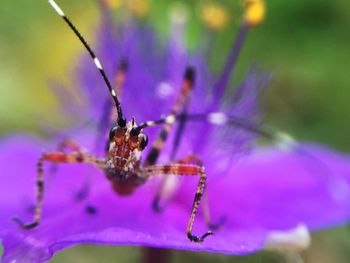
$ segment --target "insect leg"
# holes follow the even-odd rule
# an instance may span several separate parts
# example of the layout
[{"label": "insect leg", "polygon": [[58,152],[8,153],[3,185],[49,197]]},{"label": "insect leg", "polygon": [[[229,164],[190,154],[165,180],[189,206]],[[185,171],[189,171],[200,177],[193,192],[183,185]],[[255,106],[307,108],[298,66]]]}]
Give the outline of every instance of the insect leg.
[{"label": "insect leg", "polygon": [[212,235],[213,233],[212,231],[208,231],[201,236],[193,235],[192,231],[198,208],[202,197],[205,190],[206,182],[206,178],[207,178],[204,167],[200,165],[186,164],[181,162],[167,165],[161,165],[147,166],[143,168],[144,175],[147,177],[157,175],[172,175],[195,176],[200,176],[197,188],[192,206],[189,220],[186,231],[188,237],[191,241],[196,242],[203,242],[206,237]]},{"label": "insect leg", "polygon": [[[169,176],[164,176],[161,180],[160,184],[157,191],[156,195],[153,200],[152,205],[153,210],[157,212],[161,212],[163,210],[164,204],[162,205],[160,204],[162,200],[163,199],[166,203],[170,197],[172,193],[171,193],[174,187],[175,188],[171,177]],[[180,120],[179,121],[178,126],[177,126],[170,155],[170,161],[171,161],[175,160],[177,152],[179,148],[181,142],[182,136],[184,132],[186,124],[186,119],[184,118]],[[181,114],[185,115],[188,112],[189,100],[185,103],[183,110]]]},{"label": "insect leg", "polygon": [[80,147],[76,142],[71,139],[64,139],[58,146],[58,151],[62,152],[68,149],[74,152],[81,152],[81,148]]},{"label": "insect leg", "polygon": [[[220,218],[219,222],[217,223],[213,223],[211,216],[210,210],[207,193],[205,192],[204,191],[202,198],[201,205],[203,212],[204,219],[210,230],[215,230],[219,228],[225,221],[225,217]],[[202,167],[203,165],[201,160],[195,155],[189,155],[184,158],[178,161],[178,163],[187,164],[195,164]]]},{"label": "insect leg", "polygon": [[180,91],[180,94],[176,101],[166,122],[161,123],[164,124],[163,128],[155,141],[152,145],[150,151],[146,157],[144,165],[154,165],[156,162],[161,152],[168,137],[168,135],[176,121],[175,115],[179,113],[183,106],[187,101],[192,93],[193,88],[195,80],[195,72],[193,68],[189,67],[186,70],[182,87]]},{"label": "insect leg", "polygon": [[[67,148],[68,149],[74,152],[81,152],[81,150],[80,146],[71,139],[65,139],[59,143],[57,149],[58,152],[65,152]],[[57,164],[53,164],[50,169],[50,174],[52,174],[56,172],[57,170]]]},{"label": "insect leg", "polygon": [[[80,147],[76,142],[71,139],[66,138],[58,144],[57,151],[60,152],[66,152],[66,150],[69,150],[73,152],[82,152],[81,148]],[[55,168],[56,168],[56,165],[52,166]]]},{"label": "insect leg", "polygon": [[43,166],[44,162],[49,162],[58,164],[59,163],[88,163],[97,165],[101,168],[104,161],[103,159],[98,159],[94,157],[87,154],[84,154],[80,152],[69,153],[57,152],[52,152],[48,153],[44,153],[39,159],[37,163],[37,179],[36,183],[37,187],[37,197],[34,217],[32,222],[26,224],[22,222],[19,218],[14,218],[14,221],[18,223],[22,229],[31,229],[35,227],[40,223],[42,215],[42,204],[44,192],[44,171]]},{"label": "insect leg", "polygon": [[[176,101],[171,110],[171,114],[174,115],[178,114],[182,108],[187,108],[189,100],[191,96],[195,81],[195,73],[194,68],[188,67],[185,72],[183,84],[180,91],[180,94]],[[170,132],[176,120],[170,117],[167,122],[165,122],[163,127],[158,136],[151,147],[150,151],[146,157],[145,165],[153,165],[156,163],[159,156],[162,150]],[[152,209],[158,212],[162,210],[160,203],[161,196],[165,191],[166,185],[168,185],[170,180],[167,176],[163,177],[158,189],[157,193],[152,203]],[[185,122],[179,124],[176,136],[177,140],[181,137]],[[176,154],[171,154],[170,159],[171,161]],[[176,153],[176,148],[173,152]],[[186,111],[186,109],[183,110]]]},{"label": "insect leg", "polygon": [[176,130],[175,135],[173,142],[172,149],[171,147],[170,159],[171,161],[175,160],[179,147],[180,146],[182,137],[185,130],[186,124],[186,117],[188,113],[189,103],[189,101],[187,101],[187,102],[184,106],[184,108],[181,114],[185,117],[178,121],[179,122]]},{"label": "insect leg", "polygon": [[[66,152],[67,149],[73,152],[83,154],[83,152],[81,148],[76,142],[71,139],[64,139],[58,146],[58,152]],[[85,199],[86,197],[89,193],[91,176],[89,172],[88,172],[85,177],[85,181],[83,184],[82,188],[77,192],[76,197],[79,200]],[[57,163],[53,163],[49,169],[49,174],[52,175],[56,173],[58,168],[58,164]]]}]

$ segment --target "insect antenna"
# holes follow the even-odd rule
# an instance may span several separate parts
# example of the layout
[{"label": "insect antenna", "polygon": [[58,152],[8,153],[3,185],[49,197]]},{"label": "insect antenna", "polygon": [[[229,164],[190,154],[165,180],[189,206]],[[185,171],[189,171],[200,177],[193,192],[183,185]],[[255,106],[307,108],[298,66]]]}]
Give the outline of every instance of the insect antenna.
[{"label": "insect antenna", "polygon": [[89,53],[94,62],[95,65],[99,71],[103,78],[113,99],[117,109],[118,117],[118,125],[122,127],[126,126],[126,121],[123,115],[121,105],[118,99],[117,95],[115,91],[112,87],[108,78],[99,60],[88,44],[87,42],[76,28],[64,13],[60,7],[58,6],[54,0],[48,0],[49,3],[57,13],[57,14],[63,18],[63,19],[73,31],[85,47]]},{"label": "insect antenna", "polygon": [[247,120],[241,117],[233,115],[229,115],[223,112],[199,113],[189,113],[185,112],[177,115],[171,114],[159,119],[154,121],[150,121],[142,123],[133,129],[141,130],[145,128],[161,125],[168,123],[172,124],[176,122],[182,122],[193,121],[197,122],[199,121],[203,122],[207,122],[213,125],[221,126],[224,125],[231,125],[236,127],[259,135],[267,139],[274,140],[278,137],[278,134],[256,123]]}]

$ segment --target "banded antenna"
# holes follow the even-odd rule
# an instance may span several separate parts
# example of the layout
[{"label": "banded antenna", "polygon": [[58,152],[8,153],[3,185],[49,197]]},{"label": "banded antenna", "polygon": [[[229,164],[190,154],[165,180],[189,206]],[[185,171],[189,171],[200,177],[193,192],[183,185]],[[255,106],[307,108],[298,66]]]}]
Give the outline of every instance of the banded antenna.
[{"label": "banded antenna", "polygon": [[103,78],[115,103],[117,109],[118,117],[118,125],[122,127],[126,126],[126,122],[122,112],[121,105],[118,99],[117,95],[115,91],[112,87],[108,78],[107,77],[105,72],[99,60],[94,53],[86,41],[82,36],[80,33],[72,23],[67,17],[62,10],[56,3],[54,0],[48,0],[49,3],[57,13],[60,17],[61,16],[68,25],[73,31],[85,47],[89,53],[93,60],[95,65],[99,71]]}]

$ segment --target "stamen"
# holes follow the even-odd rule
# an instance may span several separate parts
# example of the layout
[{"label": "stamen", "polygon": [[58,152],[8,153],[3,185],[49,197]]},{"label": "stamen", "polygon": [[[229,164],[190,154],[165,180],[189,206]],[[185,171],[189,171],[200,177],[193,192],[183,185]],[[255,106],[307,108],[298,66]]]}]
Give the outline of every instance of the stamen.
[{"label": "stamen", "polygon": [[134,16],[139,17],[145,17],[149,12],[150,7],[149,5],[149,1],[147,0],[129,0],[128,3],[128,8],[129,10]]},{"label": "stamen", "polygon": [[208,3],[201,7],[201,18],[204,24],[210,29],[216,31],[220,30],[226,27],[229,21],[229,15],[226,9],[222,6],[218,4],[213,2],[214,3]]},{"label": "stamen", "polygon": [[215,100],[213,104],[212,109],[218,106],[224,94],[235,68],[239,54],[246,38],[248,31],[251,27],[259,25],[263,21],[265,14],[265,6],[263,0],[245,0],[245,12],[244,19],[241,25],[236,38],[233,44],[227,60],[222,73],[218,81],[214,87],[214,92],[216,93]]},{"label": "stamen", "polygon": [[214,91],[216,94],[214,104],[215,108],[220,102],[223,96],[226,88],[231,78],[233,72],[235,68],[236,62],[244,42],[249,28],[246,23],[243,23],[240,28],[238,32],[237,36],[232,46],[223,71],[219,79],[214,87]]},{"label": "stamen", "polygon": [[265,5],[264,0],[245,0],[245,15],[244,19],[246,23],[247,23],[249,27],[253,27],[257,26],[261,24],[265,17]]},{"label": "stamen", "polygon": [[112,9],[117,9],[121,8],[123,4],[122,1],[123,0],[100,0],[101,3],[108,7]]},{"label": "stamen", "polygon": [[181,26],[182,27],[187,23],[188,19],[188,15],[186,7],[184,5],[177,3],[171,8],[170,13],[170,19],[172,28],[173,30],[173,27]]},{"label": "stamen", "polygon": [[187,54],[185,42],[186,42],[185,38],[188,18],[188,13],[186,8],[183,4],[179,3],[175,3],[175,4],[171,6],[169,15],[170,21],[169,39],[168,52],[169,52],[168,56],[169,58],[166,65],[167,79],[170,83],[174,84],[174,82],[178,77],[176,70],[174,72],[174,68],[183,68],[183,62]]}]

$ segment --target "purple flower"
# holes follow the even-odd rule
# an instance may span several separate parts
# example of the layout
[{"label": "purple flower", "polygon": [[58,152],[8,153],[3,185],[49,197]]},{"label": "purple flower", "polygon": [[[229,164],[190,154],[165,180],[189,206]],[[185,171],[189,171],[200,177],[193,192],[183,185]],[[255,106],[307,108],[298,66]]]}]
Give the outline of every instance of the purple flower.
[{"label": "purple flower", "polygon": [[[319,146],[308,144],[298,144],[282,136],[277,137],[284,147],[272,147],[260,148],[243,160],[233,162],[242,151],[249,149],[258,133],[265,134],[258,126],[258,98],[269,77],[253,67],[232,95],[226,88],[241,45],[250,26],[244,23],[233,48],[222,77],[216,78],[209,70],[201,52],[191,55],[187,54],[180,40],[184,25],[174,22],[168,46],[162,47],[151,29],[131,22],[115,31],[108,14],[104,13],[104,19],[97,38],[99,45],[97,53],[104,65],[108,76],[115,76],[120,61],[126,59],[129,64],[128,75],[121,98],[123,109],[128,120],[135,115],[138,122],[158,119],[161,115],[168,114],[181,85],[183,73],[188,63],[196,68],[198,78],[188,113],[210,113],[209,123],[187,121],[176,159],[194,152],[203,160],[208,176],[206,191],[213,222],[218,222],[223,215],[226,219],[224,224],[211,236],[201,243],[190,242],[185,233],[198,178],[180,178],[172,196],[162,213],[155,213],[151,207],[159,182],[156,177],[137,189],[133,195],[126,197],[116,195],[102,172],[96,168],[81,164],[60,165],[55,173],[45,164],[45,194],[42,220],[39,226],[31,230],[22,230],[10,219],[15,216],[30,222],[34,211],[35,195],[36,163],[43,149],[55,150],[58,139],[47,142],[24,134],[1,140],[0,149],[0,237],[4,247],[3,262],[42,262],[47,260],[56,252],[77,244],[86,243],[125,245],[138,245],[242,255],[254,252],[267,246],[277,245],[303,247],[309,244],[308,230],[314,230],[346,222],[350,215],[350,172],[349,157]],[[79,124],[71,136],[85,149],[89,149],[93,154],[100,155],[105,142],[102,140],[109,127],[109,117],[112,101],[95,67],[88,57],[83,57],[78,69],[79,83],[76,87],[88,106],[82,108],[62,99],[62,106],[73,120],[80,119],[83,125]],[[212,111],[233,115],[245,120],[244,124],[215,126],[211,124],[222,124],[224,115]],[[194,226],[195,234],[207,231],[201,207]],[[172,149],[173,134],[160,157],[159,163],[168,163]],[[87,175],[91,178],[91,188],[86,198],[77,198],[85,184]],[[151,143],[156,137],[160,128],[148,128],[144,131],[149,135]]]}]

